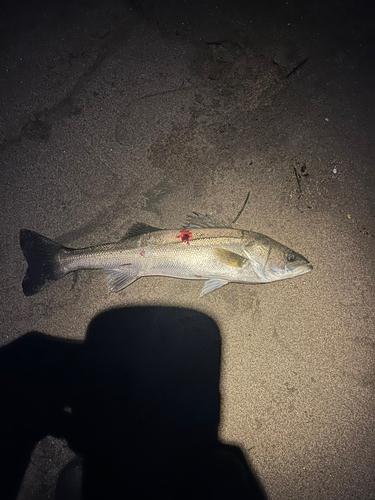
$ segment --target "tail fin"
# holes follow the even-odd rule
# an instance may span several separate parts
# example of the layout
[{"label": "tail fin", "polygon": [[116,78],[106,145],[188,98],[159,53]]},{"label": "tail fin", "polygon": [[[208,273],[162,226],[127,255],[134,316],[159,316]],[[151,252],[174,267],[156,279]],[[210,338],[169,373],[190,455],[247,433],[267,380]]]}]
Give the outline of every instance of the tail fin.
[{"label": "tail fin", "polygon": [[20,246],[28,264],[28,267],[22,284],[24,294],[28,296],[36,294],[41,289],[43,285],[50,281],[55,281],[65,275],[65,272],[61,270],[58,258],[59,251],[65,247],[33,231],[24,229],[20,231]]}]

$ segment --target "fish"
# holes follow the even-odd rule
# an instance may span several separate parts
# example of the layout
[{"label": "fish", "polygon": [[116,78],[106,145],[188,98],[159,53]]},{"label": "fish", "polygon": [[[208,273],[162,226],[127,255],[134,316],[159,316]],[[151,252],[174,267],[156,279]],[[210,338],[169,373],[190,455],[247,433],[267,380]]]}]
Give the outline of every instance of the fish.
[{"label": "fish", "polygon": [[44,285],[57,280],[74,271],[86,269],[103,269],[106,278],[109,292],[118,292],[142,277],[151,276],[162,276],[192,280],[206,280],[199,298],[231,282],[248,283],[267,283],[299,276],[311,271],[313,267],[307,259],[295,251],[263,234],[236,228],[217,219],[211,215],[194,212],[187,217],[187,223],[180,229],[162,229],[138,222],[132,225],[120,241],[84,248],[75,249],[67,247],[33,231],[25,229],[20,230],[20,246],[28,265],[22,285],[25,296],[31,296],[39,292]]}]

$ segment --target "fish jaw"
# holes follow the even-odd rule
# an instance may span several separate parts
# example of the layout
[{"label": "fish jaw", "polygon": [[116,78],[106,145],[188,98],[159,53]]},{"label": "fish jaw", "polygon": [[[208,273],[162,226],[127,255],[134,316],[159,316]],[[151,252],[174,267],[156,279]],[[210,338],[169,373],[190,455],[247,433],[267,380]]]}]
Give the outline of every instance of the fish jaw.
[{"label": "fish jaw", "polygon": [[304,264],[300,265],[292,270],[289,270],[287,278],[293,278],[307,273],[312,271],[313,270],[313,266],[309,263]]}]

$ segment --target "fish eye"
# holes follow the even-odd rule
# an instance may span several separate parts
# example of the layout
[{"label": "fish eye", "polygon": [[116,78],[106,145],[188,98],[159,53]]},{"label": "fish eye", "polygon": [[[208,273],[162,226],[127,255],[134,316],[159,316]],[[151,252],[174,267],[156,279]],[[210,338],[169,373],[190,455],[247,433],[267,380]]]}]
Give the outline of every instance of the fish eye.
[{"label": "fish eye", "polygon": [[286,258],[287,256],[287,260],[290,262],[291,262],[295,261],[295,257],[296,258],[294,253],[292,252],[288,252]]}]

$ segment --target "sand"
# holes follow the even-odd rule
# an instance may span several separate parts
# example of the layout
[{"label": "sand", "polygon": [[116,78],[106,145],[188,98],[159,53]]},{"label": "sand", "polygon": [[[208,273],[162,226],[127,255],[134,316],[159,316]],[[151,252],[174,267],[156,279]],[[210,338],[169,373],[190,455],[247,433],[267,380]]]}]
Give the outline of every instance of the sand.
[{"label": "sand", "polygon": [[[196,309],[215,320],[222,340],[220,383],[221,398],[219,440],[240,446],[269,499],[375,499],[373,479],[374,429],[373,327],[374,213],[373,167],[374,163],[373,50],[367,11],[353,2],[319,2],[302,8],[292,1],[280,6],[262,3],[252,9],[222,2],[191,3],[146,1],[130,4],[111,1],[102,5],[77,2],[67,8],[57,3],[7,12],[3,19],[0,62],[1,276],[1,345],[5,347],[29,331],[39,331],[57,338],[84,341],[89,322],[102,311],[122,306],[170,306]],[[164,278],[142,278],[118,294],[108,294],[102,273],[86,271],[71,275],[30,297],[23,296],[21,284],[26,267],[17,239],[20,228],[32,229],[74,248],[118,240],[136,220],[162,228],[179,228],[191,211],[208,212],[230,223],[236,217],[250,191],[249,201],[235,226],[264,233],[306,256],[314,266],[313,272],[299,278],[266,285],[230,284],[198,300],[202,283]],[[58,473],[72,455],[64,441],[48,436],[38,445],[17,499],[50,498]]]}]

